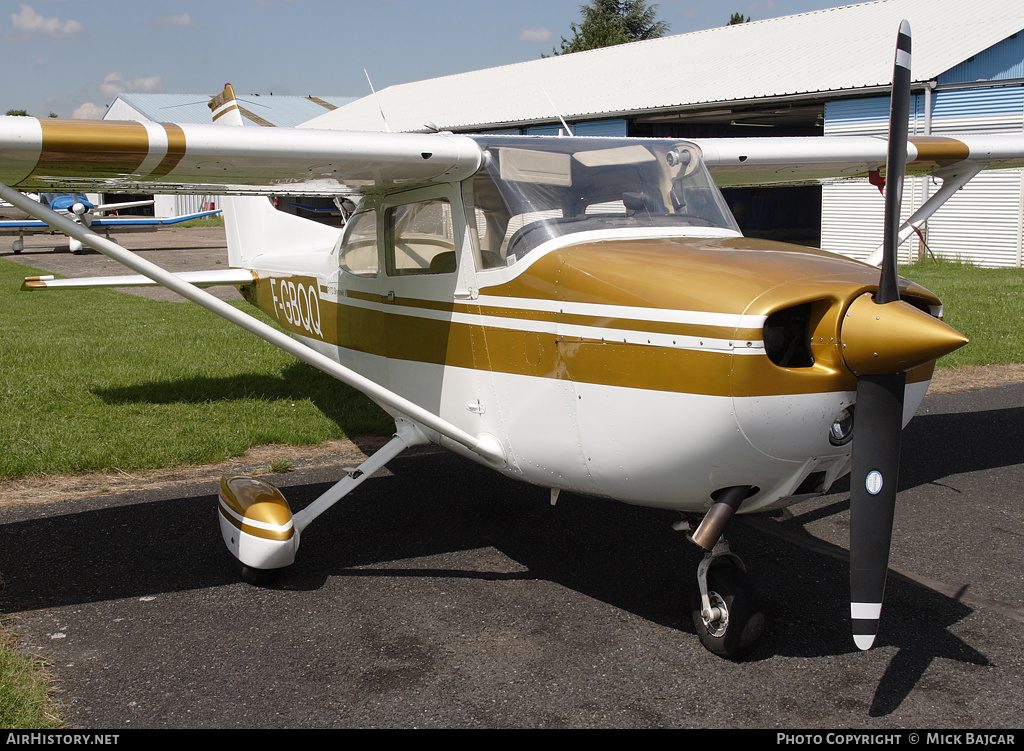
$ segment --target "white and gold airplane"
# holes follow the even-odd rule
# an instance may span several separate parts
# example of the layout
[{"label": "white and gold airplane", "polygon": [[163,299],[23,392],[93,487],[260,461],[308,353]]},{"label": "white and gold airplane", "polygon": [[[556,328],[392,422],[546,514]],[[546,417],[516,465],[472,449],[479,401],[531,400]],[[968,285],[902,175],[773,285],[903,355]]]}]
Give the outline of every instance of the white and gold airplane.
[{"label": "white and gold airplane", "polygon": [[[942,304],[930,291],[896,276],[897,219],[903,173],[932,173],[952,185],[984,168],[1024,166],[1024,136],[906,139],[910,28],[900,28],[891,137],[704,140],[577,138],[378,133],[220,127],[241,124],[231,86],[213,101],[213,126],[0,118],[0,196],[142,275],[87,281],[92,285],[162,284],[369,395],[396,419],[394,438],[305,509],[293,514],[281,492],[262,480],[238,476],[222,478],[219,508],[224,541],[251,580],[293,563],[301,535],[313,520],[407,447],[432,441],[505,474],[549,489],[553,503],[561,490],[682,512],[690,520],[689,538],[703,549],[693,618],[702,644],[729,659],[750,650],[762,632],[763,616],[750,580],[722,537],[732,514],[773,510],[825,491],[851,470],[851,613],[856,644],[865,649],[874,641],[882,601],[894,509],[900,431],[924,398],[936,359],[966,342],[941,320]],[[229,195],[223,201],[230,270],[171,274],[25,198],[15,188],[76,190],[110,188]],[[742,237],[717,185],[796,184],[886,170],[886,248],[881,269],[818,250]],[[276,211],[265,195],[359,195],[360,203],[343,230]],[[236,285],[248,301],[276,318],[289,336],[199,289],[213,284]],[[84,282],[30,278],[25,287],[39,290]]]}]

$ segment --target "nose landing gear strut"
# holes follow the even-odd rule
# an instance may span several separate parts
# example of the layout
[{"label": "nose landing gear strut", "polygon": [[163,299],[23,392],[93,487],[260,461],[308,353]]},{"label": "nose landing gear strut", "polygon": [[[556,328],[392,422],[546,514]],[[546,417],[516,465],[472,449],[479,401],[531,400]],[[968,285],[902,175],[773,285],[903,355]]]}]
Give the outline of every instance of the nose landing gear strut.
[{"label": "nose landing gear strut", "polygon": [[739,558],[731,552],[723,536],[724,528],[751,490],[751,486],[736,486],[725,489],[716,495],[716,500],[690,538],[706,552],[697,570],[698,593],[692,602],[691,613],[694,626],[702,645],[714,654],[730,659],[736,659],[750,651],[763,635],[764,619],[758,595]]}]

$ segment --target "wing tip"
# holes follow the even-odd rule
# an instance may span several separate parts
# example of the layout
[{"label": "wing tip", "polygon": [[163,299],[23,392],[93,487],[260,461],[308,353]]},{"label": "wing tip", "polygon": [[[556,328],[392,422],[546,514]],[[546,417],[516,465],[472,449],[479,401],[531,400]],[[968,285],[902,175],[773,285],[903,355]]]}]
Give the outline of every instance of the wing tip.
[{"label": "wing tip", "polygon": [[54,280],[54,276],[50,275],[45,276],[36,276],[26,277],[23,282],[21,289],[24,291],[29,291],[47,288],[46,282]]}]

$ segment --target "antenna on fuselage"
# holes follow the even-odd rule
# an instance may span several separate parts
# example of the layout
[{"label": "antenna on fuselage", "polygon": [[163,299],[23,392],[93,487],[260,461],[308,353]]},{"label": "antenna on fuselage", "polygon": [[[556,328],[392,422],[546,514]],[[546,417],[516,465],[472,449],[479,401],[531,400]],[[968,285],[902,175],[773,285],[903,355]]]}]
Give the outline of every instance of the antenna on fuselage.
[{"label": "antenna on fuselage", "polygon": [[366,68],[364,66],[364,73],[376,102],[386,129],[388,133],[392,132],[388,124],[378,97],[369,76]]},{"label": "antenna on fuselage", "polygon": [[540,87],[545,96],[548,100],[551,106],[566,132],[570,136],[575,136],[575,135],[560,113],[557,107],[542,84]]}]

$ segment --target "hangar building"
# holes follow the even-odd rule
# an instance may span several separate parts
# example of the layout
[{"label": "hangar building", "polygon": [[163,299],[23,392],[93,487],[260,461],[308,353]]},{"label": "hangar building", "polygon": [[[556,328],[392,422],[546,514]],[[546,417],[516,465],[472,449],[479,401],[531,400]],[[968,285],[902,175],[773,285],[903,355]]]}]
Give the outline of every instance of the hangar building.
[{"label": "hangar building", "polygon": [[[895,39],[900,20],[909,19],[913,35],[913,102],[910,126],[914,134],[1023,132],[1024,120],[1024,12],[1018,0],[879,0],[820,11],[694,32],[393,86],[317,117],[303,126],[359,130],[486,132],[559,133],[565,121],[576,135],[695,137],[885,134]],[[800,242],[854,257],[865,257],[881,243],[883,203],[878,189],[863,182],[823,186],[726,191],[746,234]],[[923,234],[902,246],[904,261],[926,251],[987,266],[1022,266],[1024,183],[1019,169],[981,174],[931,218]],[[935,190],[927,177],[907,182],[904,201],[905,217]]]}]

